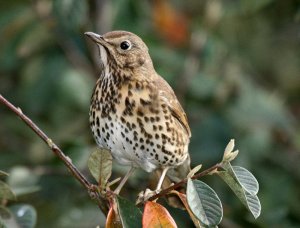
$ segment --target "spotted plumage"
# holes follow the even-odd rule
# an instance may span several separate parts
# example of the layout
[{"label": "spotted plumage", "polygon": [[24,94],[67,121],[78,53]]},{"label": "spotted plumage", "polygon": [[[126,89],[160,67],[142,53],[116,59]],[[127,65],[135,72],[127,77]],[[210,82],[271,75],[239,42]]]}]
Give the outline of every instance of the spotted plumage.
[{"label": "spotted plumage", "polygon": [[101,72],[92,96],[90,110],[90,124],[95,140],[99,146],[109,149],[113,157],[118,163],[136,168],[141,168],[148,172],[158,169],[164,170],[158,188],[160,188],[161,182],[169,169],[169,176],[175,180],[185,175],[189,168],[190,159],[188,152],[189,139],[191,135],[186,116],[173,91],[166,81],[155,72],[147,47],[141,39],[133,33],[122,31],[112,31],[101,36],[91,32],[85,33],[98,45],[101,62]]}]

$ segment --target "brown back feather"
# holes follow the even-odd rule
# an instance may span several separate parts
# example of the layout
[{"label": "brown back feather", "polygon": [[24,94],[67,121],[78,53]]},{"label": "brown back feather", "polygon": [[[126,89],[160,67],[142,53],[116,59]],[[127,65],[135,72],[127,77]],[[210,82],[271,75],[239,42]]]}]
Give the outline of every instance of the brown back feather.
[{"label": "brown back feather", "polygon": [[158,76],[159,77],[155,77],[154,82],[156,85],[159,91],[159,96],[163,96],[167,102],[166,103],[171,112],[171,113],[179,122],[186,131],[186,132],[190,138],[191,136],[191,132],[188,123],[187,117],[175,94],[171,87],[169,85],[162,77]]}]

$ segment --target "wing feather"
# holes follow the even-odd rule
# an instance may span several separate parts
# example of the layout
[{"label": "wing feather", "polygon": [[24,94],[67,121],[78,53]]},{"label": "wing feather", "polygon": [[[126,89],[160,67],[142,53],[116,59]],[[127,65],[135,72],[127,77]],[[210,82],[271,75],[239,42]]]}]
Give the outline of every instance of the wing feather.
[{"label": "wing feather", "polygon": [[191,137],[191,132],[188,123],[187,117],[175,94],[173,90],[167,82],[162,78],[158,76],[158,77],[155,78],[154,82],[156,86],[157,89],[158,87],[158,93],[160,97],[165,98],[162,100],[164,100],[168,107],[173,117],[177,119],[178,121],[186,131],[189,137]]}]

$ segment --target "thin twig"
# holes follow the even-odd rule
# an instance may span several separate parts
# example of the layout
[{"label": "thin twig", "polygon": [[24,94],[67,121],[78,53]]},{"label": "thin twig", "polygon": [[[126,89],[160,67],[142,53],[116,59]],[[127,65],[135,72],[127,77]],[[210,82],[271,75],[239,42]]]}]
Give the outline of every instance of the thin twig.
[{"label": "thin twig", "polygon": [[[187,177],[179,182],[165,189],[164,189],[157,194],[152,196],[148,200],[152,201],[156,199],[164,196],[169,193],[173,190],[177,189],[183,185],[187,183],[188,179]],[[204,176],[209,174],[215,170],[222,167],[220,162],[211,167],[191,177],[191,179],[197,179]]]},{"label": "thin twig", "polygon": [[24,114],[23,113],[21,109],[16,107],[7,100],[0,94],[0,102],[3,104],[16,114],[28,126],[43,140],[54,153],[54,154],[58,156],[67,167],[71,173],[87,190],[90,195],[93,194],[94,197],[97,202],[98,206],[99,206],[103,213],[107,214],[108,209],[107,208],[105,201],[99,194],[92,184],[86,179],[83,175],[73,164],[70,158],[64,154],[62,150],[39,128],[33,121]]}]

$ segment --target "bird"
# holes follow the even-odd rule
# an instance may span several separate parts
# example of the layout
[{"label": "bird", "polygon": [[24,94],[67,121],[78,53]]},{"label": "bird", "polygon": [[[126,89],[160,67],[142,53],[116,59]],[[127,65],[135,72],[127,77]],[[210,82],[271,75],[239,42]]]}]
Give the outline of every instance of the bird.
[{"label": "bird", "polygon": [[188,150],[191,135],[191,131],[188,122],[187,117],[172,88],[155,70],[147,46],[139,36],[127,31],[111,31],[101,35],[91,32],[85,32],[86,36],[90,38],[97,46],[99,53],[100,73],[92,95],[89,113],[89,120],[92,133],[98,146],[109,150],[114,160],[121,165],[130,167],[128,171],[114,191],[118,195],[126,181],[136,169],[140,168],[147,172],[160,171],[161,175],[154,192],[158,193],[166,176],[176,183],[186,176],[190,169],[190,156]]}]

